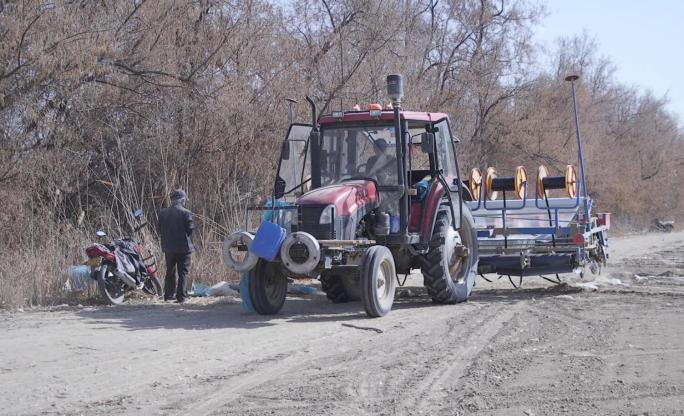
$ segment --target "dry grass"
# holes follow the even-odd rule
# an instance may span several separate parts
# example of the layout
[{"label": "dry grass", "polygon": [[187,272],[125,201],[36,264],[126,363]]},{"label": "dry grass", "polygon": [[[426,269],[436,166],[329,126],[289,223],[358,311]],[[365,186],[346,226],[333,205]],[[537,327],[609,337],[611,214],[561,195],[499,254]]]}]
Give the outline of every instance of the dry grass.
[{"label": "dry grass", "polygon": [[[343,0],[329,5],[317,1],[183,2],[90,2],[0,2],[0,33],[0,225],[0,303],[3,307],[54,303],[69,297],[62,289],[69,266],[82,262],[84,246],[92,241],[97,228],[119,237],[132,225],[131,211],[142,206],[152,225],[175,187],[186,189],[199,223],[191,279],[208,283],[238,279],[221,262],[220,243],[225,235],[239,228],[247,201],[267,195],[273,182],[279,146],[287,127],[287,97],[301,100],[294,108],[297,122],[310,121],[303,95],[316,96],[320,112],[351,108],[352,104],[385,101],[384,76],[392,71],[405,75],[405,108],[450,114],[450,127],[459,139],[459,162],[464,174],[471,168],[493,166],[507,176],[517,164],[526,166],[531,177],[541,163],[557,175],[567,163],[576,163],[575,132],[569,86],[562,78],[571,73],[582,74],[578,87],[589,187],[601,211],[612,212],[618,229],[649,228],[652,218],[684,214],[684,190],[678,184],[684,158],[684,135],[666,100],[616,82],[595,44],[587,36],[564,40],[556,51],[538,54],[530,36],[543,10],[525,1],[440,3],[438,7],[425,7],[424,2],[380,2],[370,9],[365,2]],[[384,29],[391,25],[404,27],[400,34]],[[147,241],[158,241],[152,228]]]}]

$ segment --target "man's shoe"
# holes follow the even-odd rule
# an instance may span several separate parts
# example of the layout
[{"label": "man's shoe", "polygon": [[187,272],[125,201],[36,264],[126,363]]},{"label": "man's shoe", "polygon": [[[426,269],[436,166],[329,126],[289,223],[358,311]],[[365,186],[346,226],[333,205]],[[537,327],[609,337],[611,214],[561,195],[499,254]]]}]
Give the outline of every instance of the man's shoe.
[{"label": "man's shoe", "polygon": [[184,298],[179,298],[181,299],[177,299],[176,302],[177,303],[181,304],[186,302],[186,299]]}]

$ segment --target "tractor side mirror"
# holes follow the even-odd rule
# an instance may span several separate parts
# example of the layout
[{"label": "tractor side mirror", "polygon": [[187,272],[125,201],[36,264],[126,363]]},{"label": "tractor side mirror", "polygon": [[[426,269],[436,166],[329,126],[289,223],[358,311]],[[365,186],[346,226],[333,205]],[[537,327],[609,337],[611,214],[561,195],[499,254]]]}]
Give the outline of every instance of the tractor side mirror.
[{"label": "tractor side mirror", "polygon": [[289,160],[290,156],[290,144],[288,140],[284,140],[281,150],[281,159],[284,160]]},{"label": "tractor side mirror", "polygon": [[278,176],[276,179],[274,189],[274,195],[275,199],[279,199],[283,197],[285,193],[286,184],[285,180]]},{"label": "tractor side mirror", "polygon": [[434,147],[435,137],[434,133],[426,132],[421,134],[421,149],[424,153],[433,154],[434,152]]}]

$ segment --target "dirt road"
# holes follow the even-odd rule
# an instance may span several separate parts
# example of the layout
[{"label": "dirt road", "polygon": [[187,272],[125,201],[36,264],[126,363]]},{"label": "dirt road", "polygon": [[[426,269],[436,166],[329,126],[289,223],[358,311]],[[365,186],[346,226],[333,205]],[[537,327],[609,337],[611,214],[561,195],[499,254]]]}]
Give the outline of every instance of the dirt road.
[{"label": "dirt road", "polygon": [[433,306],[420,287],[412,287],[384,319],[366,320],[360,304],[331,305],[323,295],[289,298],[282,314],[272,318],[243,314],[239,303],[195,301],[185,306],[142,301],[121,307],[73,307],[0,314],[0,414],[104,414],[251,415],[274,414],[299,415],[462,414],[511,415],[684,414],[684,233],[651,235],[613,240],[612,267],[593,283],[561,287],[536,279],[527,279],[521,291],[500,282],[489,284],[480,279],[469,303],[449,306]]}]

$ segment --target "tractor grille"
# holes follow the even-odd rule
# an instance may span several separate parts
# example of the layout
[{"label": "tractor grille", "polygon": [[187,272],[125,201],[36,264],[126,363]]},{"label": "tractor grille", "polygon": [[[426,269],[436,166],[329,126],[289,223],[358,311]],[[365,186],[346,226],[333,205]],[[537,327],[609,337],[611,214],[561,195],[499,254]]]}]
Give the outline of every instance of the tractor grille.
[{"label": "tractor grille", "polygon": [[320,240],[331,240],[335,239],[334,222],[330,224],[319,224],[321,213],[326,206],[300,206],[298,216],[298,231],[303,231],[308,233]]}]

